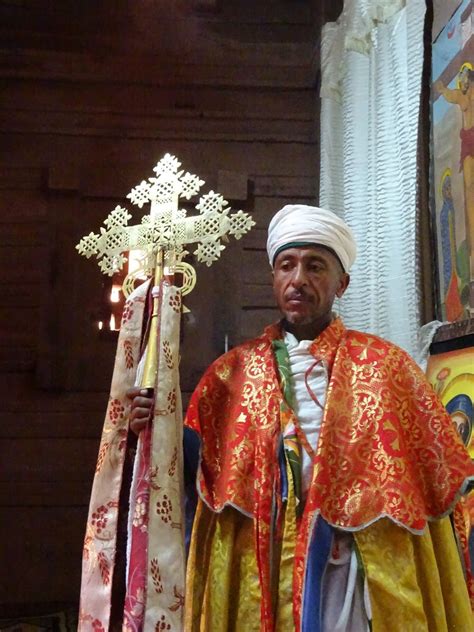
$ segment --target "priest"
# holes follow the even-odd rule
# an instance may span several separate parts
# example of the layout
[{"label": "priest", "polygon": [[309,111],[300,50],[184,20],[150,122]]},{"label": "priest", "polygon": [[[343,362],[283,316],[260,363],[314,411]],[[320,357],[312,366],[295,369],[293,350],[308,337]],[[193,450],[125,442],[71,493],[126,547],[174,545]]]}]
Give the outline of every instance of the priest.
[{"label": "priest", "polygon": [[[188,498],[190,534],[185,603],[185,629],[189,632],[202,630],[352,632],[474,630],[468,587],[472,583],[456,534],[456,503],[474,477],[474,467],[450,419],[417,365],[404,351],[379,337],[348,329],[333,311],[333,302],[347,290],[357,250],[351,229],[334,213],[312,206],[287,205],[274,216],[269,227],[267,249],[273,276],[275,298],[282,315],[281,322],[268,326],[262,334],[218,358],[207,370],[192,397],[185,420],[189,459],[198,466],[189,476],[195,480],[196,499]],[[143,392],[131,388],[131,428],[138,433],[146,425],[152,401]],[[198,445],[198,456],[193,459],[191,446]]]}]

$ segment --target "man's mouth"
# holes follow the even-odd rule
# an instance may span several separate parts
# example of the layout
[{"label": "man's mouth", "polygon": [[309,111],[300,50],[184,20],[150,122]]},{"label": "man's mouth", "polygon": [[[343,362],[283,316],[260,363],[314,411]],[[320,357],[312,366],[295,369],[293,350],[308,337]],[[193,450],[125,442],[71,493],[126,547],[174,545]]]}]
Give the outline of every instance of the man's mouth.
[{"label": "man's mouth", "polygon": [[287,302],[290,303],[305,303],[309,301],[308,297],[306,295],[298,293],[293,293],[287,297]]}]

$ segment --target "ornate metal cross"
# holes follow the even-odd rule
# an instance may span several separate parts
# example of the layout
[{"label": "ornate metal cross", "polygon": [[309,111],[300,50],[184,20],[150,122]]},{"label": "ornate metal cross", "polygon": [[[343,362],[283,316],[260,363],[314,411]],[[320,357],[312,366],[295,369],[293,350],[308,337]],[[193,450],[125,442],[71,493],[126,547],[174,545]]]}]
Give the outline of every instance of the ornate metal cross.
[{"label": "ornate metal cross", "polygon": [[230,234],[239,240],[255,223],[250,215],[240,210],[232,213],[227,201],[220,194],[213,191],[201,196],[195,208],[199,211],[199,215],[187,217],[187,211],[179,207],[180,197],[189,200],[199,192],[204,182],[197,176],[179,169],[181,164],[175,156],[167,154],[154,167],[155,176],[141,182],[126,196],[141,209],[146,204],[150,203],[150,212],[142,217],[141,224],[128,226],[128,222],[132,216],[125,208],[118,206],[108,215],[99,234],[92,233],[82,238],[76,248],[80,254],[89,258],[94,255],[98,258],[101,271],[110,276],[119,271],[127,260],[124,253],[133,250],[142,251],[141,269],[127,276],[122,287],[126,296],[132,291],[135,279],[141,272],[151,276],[156,266],[158,253],[163,252],[164,264],[171,274],[178,272],[183,273],[183,294],[189,293],[195,284],[195,269],[181,260],[189,252],[184,248],[187,244],[198,243],[194,253],[199,261],[209,266],[220,257],[221,252],[226,247],[220,242]]}]

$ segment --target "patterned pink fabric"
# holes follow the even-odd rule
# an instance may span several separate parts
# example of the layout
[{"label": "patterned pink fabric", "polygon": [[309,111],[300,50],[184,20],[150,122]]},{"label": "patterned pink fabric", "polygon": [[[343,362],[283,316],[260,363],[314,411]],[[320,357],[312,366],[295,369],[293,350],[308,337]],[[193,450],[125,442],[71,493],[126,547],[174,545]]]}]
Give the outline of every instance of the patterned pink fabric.
[{"label": "patterned pink fabric", "polygon": [[[130,496],[128,539],[128,570],[123,622],[123,632],[151,632],[182,629],[184,598],[184,567],[185,561],[184,536],[182,462],[182,424],[178,369],[181,298],[178,288],[163,282],[160,288],[159,361],[155,391],[155,408],[152,422],[140,435]],[[110,397],[99,452],[92,492],[84,546],[79,627],[80,632],[104,632],[111,629],[111,613],[115,596],[113,590],[117,556],[119,505],[122,489],[128,430],[129,403],[125,394],[129,387],[140,383],[140,352],[143,316],[148,284],[144,284],[137,289],[126,303],[118,343]]]},{"label": "patterned pink fabric", "polygon": [[149,507],[149,483],[151,427],[147,427],[141,432],[139,446],[137,454],[137,471],[134,482],[134,492],[129,505],[134,507],[133,517],[130,515],[128,535],[130,540],[126,595],[124,610],[124,629],[139,630],[143,629],[146,586],[147,582],[146,578],[147,562]]}]

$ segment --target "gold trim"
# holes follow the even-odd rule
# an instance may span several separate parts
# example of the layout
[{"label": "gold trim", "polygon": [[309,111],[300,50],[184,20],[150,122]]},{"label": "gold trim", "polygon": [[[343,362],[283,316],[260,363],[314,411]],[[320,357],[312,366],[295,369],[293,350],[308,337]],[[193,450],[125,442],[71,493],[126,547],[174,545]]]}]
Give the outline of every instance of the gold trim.
[{"label": "gold trim", "polygon": [[[147,345],[144,369],[140,387],[147,388],[155,388],[158,365],[158,331],[159,305],[160,299],[158,295],[153,295],[153,309],[149,327],[149,336]],[[163,277],[163,250],[161,248],[156,255],[154,283],[155,288],[159,287]]]}]

